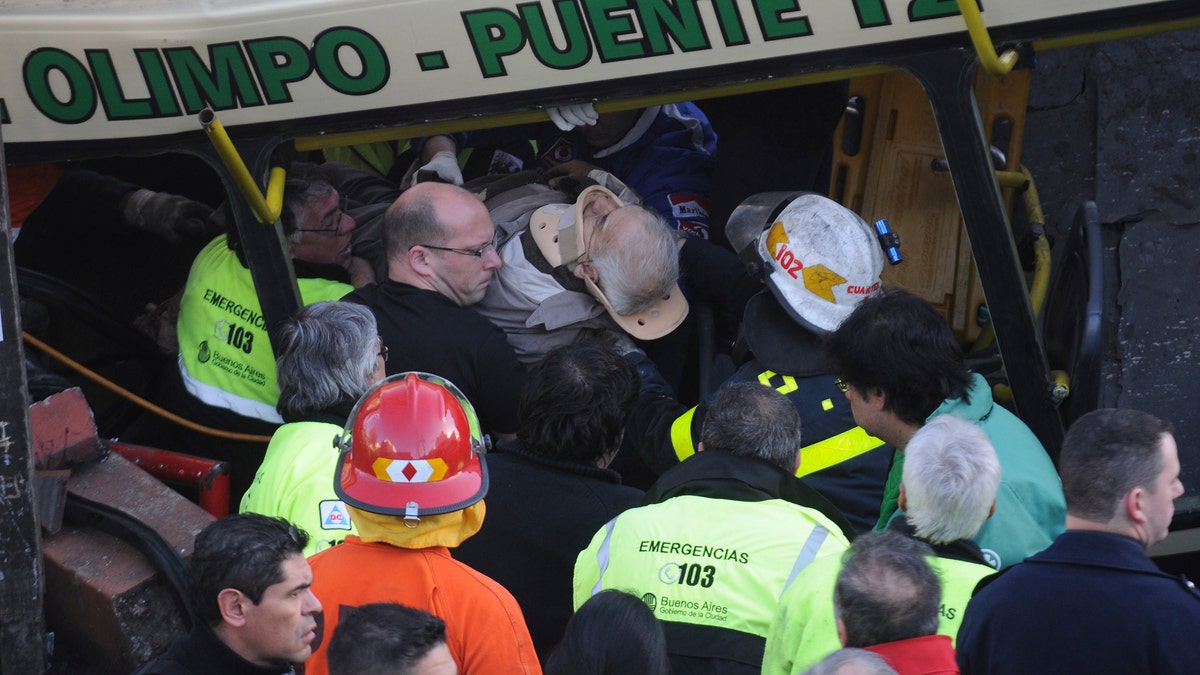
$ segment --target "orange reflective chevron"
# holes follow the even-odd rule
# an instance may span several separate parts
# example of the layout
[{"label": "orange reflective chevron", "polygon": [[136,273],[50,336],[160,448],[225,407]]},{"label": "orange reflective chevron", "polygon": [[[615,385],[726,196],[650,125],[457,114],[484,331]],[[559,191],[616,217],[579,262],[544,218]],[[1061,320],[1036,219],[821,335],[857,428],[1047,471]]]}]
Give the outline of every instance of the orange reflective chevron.
[{"label": "orange reflective chevron", "polygon": [[373,472],[378,479],[396,483],[418,483],[435,482],[443,479],[447,472],[447,464],[442,458],[422,459],[393,459],[380,457],[372,465]]}]

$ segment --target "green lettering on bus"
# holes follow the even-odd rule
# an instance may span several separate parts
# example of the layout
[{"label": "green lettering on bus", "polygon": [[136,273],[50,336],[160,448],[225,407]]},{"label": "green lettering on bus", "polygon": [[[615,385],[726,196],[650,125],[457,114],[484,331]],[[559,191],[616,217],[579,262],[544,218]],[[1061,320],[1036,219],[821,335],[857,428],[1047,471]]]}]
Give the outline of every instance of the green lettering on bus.
[{"label": "green lettering on bus", "polygon": [[508,11],[499,9],[488,9],[461,13],[482,75],[487,78],[507,75],[507,70],[503,63],[503,57],[517,53],[525,44],[520,17]]},{"label": "green lettering on bus", "polygon": [[215,110],[231,109],[261,105],[262,100],[238,42],[208,45],[209,66],[205,64],[193,47],[165,48],[163,52],[186,114],[197,114],[209,104]]},{"label": "green lettering on bus", "polygon": [[[23,74],[25,86],[32,102],[41,113],[53,121],[66,124],[77,124],[86,121],[94,114],[97,104],[96,93],[86,67],[70,54],[62,50],[53,48],[43,48],[31,52],[24,63]],[[65,100],[59,100],[51,86],[51,76],[55,71],[65,78],[69,97]]]},{"label": "green lettering on bus", "polygon": [[[382,46],[374,37],[359,29],[348,27],[339,27],[324,31],[316,37],[313,47],[313,57],[319,77],[334,90],[347,95],[366,95],[379,90],[385,85],[389,77],[389,68],[386,53]],[[339,55],[347,53],[343,48],[353,51],[358,60],[359,72],[356,76],[348,71]]]},{"label": "green lettering on bus", "polygon": [[544,65],[553,69],[566,70],[584,65],[592,57],[592,48],[585,23],[577,3],[573,0],[556,0],[554,6],[559,25],[565,37],[565,44],[560,50],[556,45],[549,29],[543,6],[537,3],[520,4],[520,11],[534,56]]},{"label": "green lettering on bus", "polygon": [[754,2],[764,39],[769,41],[811,35],[812,30],[807,16],[792,16],[784,19],[785,14],[799,11],[799,0],[755,0]]},{"label": "green lettering on bus", "polygon": [[668,37],[685,52],[707,49],[711,46],[704,29],[703,23],[698,13],[696,0],[642,0],[638,5],[643,29],[650,53],[656,55],[673,53],[671,46],[668,42]]}]

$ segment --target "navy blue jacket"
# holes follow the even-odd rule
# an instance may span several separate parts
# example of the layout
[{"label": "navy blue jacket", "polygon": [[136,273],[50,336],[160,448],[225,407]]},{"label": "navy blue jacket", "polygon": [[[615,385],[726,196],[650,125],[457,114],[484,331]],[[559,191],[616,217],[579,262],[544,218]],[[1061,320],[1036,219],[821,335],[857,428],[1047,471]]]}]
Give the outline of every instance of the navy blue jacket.
[{"label": "navy blue jacket", "polygon": [[536,649],[543,660],[562,639],[566,624],[572,613],[572,577],[577,553],[585,548],[596,530],[625,510],[640,504],[644,492],[622,484],[618,472],[577,461],[544,457],[524,448],[519,441],[502,442],[487,458],[490,484],[486,500],[487,513],[480,531],[460,544],[452,553],[453,558],[490,577],[510,591],[520,605]]},{"label": "navy blue jacket", "polygon": [[1062,533],[1049,548],[1004,572],[982,580],[967,608],[957,638],[957,659],[962,675],[1052,673],[1184,674],[1200,672],[1200,595],[1189,580],[1160,572],[1137,540],[1114,534],[1075,530]]}]

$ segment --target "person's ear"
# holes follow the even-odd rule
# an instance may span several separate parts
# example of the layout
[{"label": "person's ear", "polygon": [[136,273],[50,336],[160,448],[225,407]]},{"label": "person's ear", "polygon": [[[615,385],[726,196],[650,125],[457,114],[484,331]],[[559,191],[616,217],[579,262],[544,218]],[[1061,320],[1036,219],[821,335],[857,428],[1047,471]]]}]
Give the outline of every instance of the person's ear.
[{"label": "person's ear", "polygon": [[846,628],[843,621],[840,617],[836,617],[836,625],[838,638],[841,645],[845,647],[847,641]]},{"label": "person's ear", "polygon": [[231,588],[225,588],[218,594],[217,601],[220,612],[225,623],[235,627],[241,627],[246,623],[247,617],[246,611],[249,600],[242,592]]},{"label": "person's ear", "polygon": [[903,483],[900,483],[897,503],[899,510],[907,512],[907,502],[905,486]]},{"label": "person's ear", "polygon": [[594,283],[599,283],[595,269],[590,260],[585,260],[576,265],[571,273],[577,278],[582,280],[589,279]]},{"label": "person's ear", "polygon": [[996,509],[996,500],[993,500],[993,501],[989,509],[988,515],[987,518],[991,518],[994,514]]},{"label": "person's ear", "polygon": [[1137,486],[1130,490],[1126,495],[1124,501],[1125,514],[1130,521],[1136,524],[1145,524],[1148,519],[1145,511],[1143,508],[1143,497],[1146,493],[1145,487]]},{"label": "person's ear", "polygon": [[424,248],[420,246],[415,246],[406,253],[409,267],[421,276],[432,276],[433,272],[429,257],[429,252]]},{"label": "person's ear", "polygon": [[700,453],[704,451],[704,446],[703,442],[698,442],[696,448],[696,453]]},{"label": "person's ear", "polygon": [[868,391],[867,403],[878,411],[884,410],[886,406],[886,395],[883,389],[879,387],[871,387]]}]

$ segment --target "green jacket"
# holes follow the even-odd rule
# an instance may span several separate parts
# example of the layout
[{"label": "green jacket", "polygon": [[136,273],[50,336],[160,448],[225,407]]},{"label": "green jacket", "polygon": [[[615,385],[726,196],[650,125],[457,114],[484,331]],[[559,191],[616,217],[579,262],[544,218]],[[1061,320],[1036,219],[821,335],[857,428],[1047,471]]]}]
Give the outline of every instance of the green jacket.
[{"label": "green jacket", "polygon": [[[266,330],[261,308],[250,273],[228,246],[226,235],[220,235],[204,247],[193,262],[181,301],[177,327],[180,369],[185,388],[192,396],[209,405],[230,410],[244,416],[276,423],[283,422],[274,408],[279,396],[276,378],[275,356]],[[322,278],[298,278],[297,282],[302,302],[306,305],[322,300],[338,300],[354,289],[350,285]]]},{"label": "green jacket", "polygon": [[[1024,423],[1006,409],[993,402],[990,388],[982,375],[974,374],[968,392],[970,403],[962,399],[947,399],[929,416],[928,421],[942,414],[950,414],[979,425],[993,443],[1002,471],[994,515],[987,520],[974,539],[992,566],[1003,569],[1045,549],[1065,528],[1066,508],[1061,483],[1053,463],[1040,442]],[[883,529],[893,518],[900,517],[896,504],[903,465],[903,452],[898,450],[885,488],[884,507],[878,529]]]},{"label": "green jacket", "polygon": [[574,607],[602,590],[613,588],[629,591],[643,598],[664,624],[671,659],[704,659],[723,663],[718,672],[759,672],[767,629],[786,581],[815,560],[844,552],[850,543],[835,522],[817,510],[781,498],[782,487],[799,481],[784,471],[760,461],[711,450],[691,457],[659,478],[674,486],[665,493],[650,492],[648,499],[663,497],[662,501],[626,511],[600,529],[577,559],[574,578]]},{"label": "green jacket", "polygon": [[331,419],[327,421],[303,421],[284,424],[273,435],[262,463],[250,487],[243,496],[239,512],[252,512],[286,519],[307,532],[310,538],[303,554],[308,556],[339,543],[349,534],[357,534],[346,507],[333,490],[334,478],[338,471],[338,452],[333,444],[334,437],[342,433],[343,427]]}]

